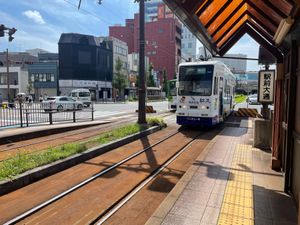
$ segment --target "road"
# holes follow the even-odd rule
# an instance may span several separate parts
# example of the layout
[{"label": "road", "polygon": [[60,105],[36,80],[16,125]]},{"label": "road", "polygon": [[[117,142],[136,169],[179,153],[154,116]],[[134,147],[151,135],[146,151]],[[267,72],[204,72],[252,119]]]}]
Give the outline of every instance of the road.
[{"label": "road", "polygon": [[[118,116],[131,114],[133,115],[138,108],[138,102],[129,102],[125,103],[98,103],[94,104],[94,119],[100,119],[109,118],[113,116]],[[50,114],[44,111],[39,104],[25,105],[29,108],[23,108],[22,121],[25,127],[28,121],[29,126],[34,126],[34,124],[49,123],[50,119]],[[0,129],[5,129],[9,127],[19,127],[21,123],[20,114],[20,108],[6,109],[0,109]],[[51,117],[53,122],[59,122],[72,121],[74,117],[73,112],[69,111],[59,112],[53,111]],[[76,111],[76,121],[88,121],[92,120],[92,112],[91,108],[85,108],[82,110]],[[158,113],[163,112],[168,110],[168,101],[162,101],[160,102],[153,102],[146,104],[152,106]]]},{"label": "road", "polygon": [[[138,108],[138,102],[128,102],[126,103],[96,103],[94,106],[96,111],[95,112],[95,118],[101,118],[114,115],[118,115],[130,113],[134,113]],[[160,102],[150,102],[146,104],[148,105],[152,105],[154,109],[158,112],[168,111],[168,102],[166,101],[162,101]]]}]

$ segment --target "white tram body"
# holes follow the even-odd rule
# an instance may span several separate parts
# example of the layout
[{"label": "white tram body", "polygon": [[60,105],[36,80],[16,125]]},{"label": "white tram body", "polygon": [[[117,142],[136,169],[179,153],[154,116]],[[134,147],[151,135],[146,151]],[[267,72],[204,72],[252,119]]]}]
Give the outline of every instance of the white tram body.
[{"label": "white tram body", "polygon": [[217,61],[206,61],[202,62],[188,62],[179,64],[178,87],[178,97],[177,95],[178,102],[176,114],[177,118],[177,123],[180,125],[189,125],[212,126],[221,122],[228,116],[229,116],[234,106],[234,91],[236,83],[235,78],[229,69],[224,63]]}]

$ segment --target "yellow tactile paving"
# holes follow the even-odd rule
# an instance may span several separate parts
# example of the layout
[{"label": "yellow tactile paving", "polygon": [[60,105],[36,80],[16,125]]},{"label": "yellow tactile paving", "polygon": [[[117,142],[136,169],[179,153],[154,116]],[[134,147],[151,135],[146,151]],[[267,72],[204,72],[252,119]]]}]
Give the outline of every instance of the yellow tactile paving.
[{"label": "yellow tactile paving", "polygon": [[220,225],[254,225],[253,193],[253,178],[251,169],[252,167],[252,147],[249,145],[244,145],[240,144],[236,146],[233,158],[230,171],[229,180],[228,180],[221,208],[221,212],[219,216],[218,223]]}]

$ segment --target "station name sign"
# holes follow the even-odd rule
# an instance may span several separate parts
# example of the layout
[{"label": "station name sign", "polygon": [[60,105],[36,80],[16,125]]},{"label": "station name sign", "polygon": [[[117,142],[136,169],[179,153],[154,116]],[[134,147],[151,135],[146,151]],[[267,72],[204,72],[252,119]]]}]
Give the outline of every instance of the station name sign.
[{"label": "station name sign", "polygon": [[261,103],[273,103],[274,99],[274,86],[275,74],[275,70],[262,70],[260,71],[259,72],[259,80],[258,97],[258,101]]}]

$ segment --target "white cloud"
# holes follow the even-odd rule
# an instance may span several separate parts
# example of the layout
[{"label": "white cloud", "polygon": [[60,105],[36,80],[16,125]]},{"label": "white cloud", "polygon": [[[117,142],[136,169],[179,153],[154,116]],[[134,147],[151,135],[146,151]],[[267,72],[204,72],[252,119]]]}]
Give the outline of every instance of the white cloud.
[{"label": "white cloud", "polygon": [[36,23],[41,24],[45,24],[45,21],[41,15],[39,11],[33,10],[28,10],[24,12],[23,11],[23,15],[24,15],[30,19],[31,19]]}]

